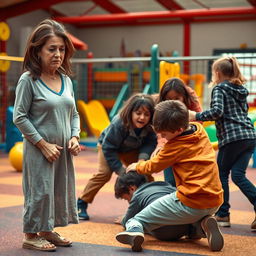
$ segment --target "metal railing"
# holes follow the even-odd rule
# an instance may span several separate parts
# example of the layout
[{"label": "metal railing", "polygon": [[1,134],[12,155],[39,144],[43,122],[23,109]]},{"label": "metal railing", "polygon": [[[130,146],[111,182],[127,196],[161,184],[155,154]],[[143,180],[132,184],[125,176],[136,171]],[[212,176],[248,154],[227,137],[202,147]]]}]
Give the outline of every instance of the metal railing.
[{"label": "metal railing", "polygon": [[[208,107],[211,90],[208,86],[209,81],[211,77],[211,63],[221,56],[207,56],[179,57],[159,56],[159,50],[157,45],[152,45],[151,57],[103,58],[76,58],[72,59],[74,71],[74,86],[76,98],[87,102],[92,99],[96,99],[102,102],[106,109],[110,112],[122,88],[126,83],[129,88],[127,95],[128,98],[132,93],[146,91],[150,93],[154,93],[159,91],[159,63],[163,61],[175,63],[178,62],[180,66],[180,74],[184,74],[190,76],[191,79],[194,74],[201,74],[205,78],[202,84],[202,102],[204,107]],[[4,141],[5,136],[6,108],[14,104],[15,94],[15,89],[19,78],[21,74],[22,58],[9,56],[0,56],[0,61],[11,61],[10,69],[6,72],[0,72],[0,122],[1,136],[0,141]],[[256,90],[256,53],[244,55],[235,54],[239,61],[243,75],[248,79],[247,86],[250,93],[248,99],[249,103],[253,104],[255,100]],[[188,79],[187,84],[195,89],[196,80]]]}]

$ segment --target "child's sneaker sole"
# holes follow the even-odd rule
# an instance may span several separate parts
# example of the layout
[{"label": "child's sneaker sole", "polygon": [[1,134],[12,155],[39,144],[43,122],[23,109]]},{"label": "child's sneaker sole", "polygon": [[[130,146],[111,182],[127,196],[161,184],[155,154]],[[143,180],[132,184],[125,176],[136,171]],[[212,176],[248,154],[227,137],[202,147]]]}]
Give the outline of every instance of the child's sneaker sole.
[{"label": "child's sneaker sole", "polygon": [[220,230],[218,224],[216,220],[213,216],[207,216],[202,220],[201,225],[206,235],[208,240],[209,248],[213,251],[219,251],[223,248],[224,244],[224,239]]},{"label": "child's sneaker sole", "polygon": [[125,231],[127,232],[122,232],[116,235],[116,239],[121,243],[126,244],[130,244],[132,248],[132,251],[138,252],[142,250],[142,246],[141,246],[144,241],[144,237],[143,233],[137,232],[129,232]]}]

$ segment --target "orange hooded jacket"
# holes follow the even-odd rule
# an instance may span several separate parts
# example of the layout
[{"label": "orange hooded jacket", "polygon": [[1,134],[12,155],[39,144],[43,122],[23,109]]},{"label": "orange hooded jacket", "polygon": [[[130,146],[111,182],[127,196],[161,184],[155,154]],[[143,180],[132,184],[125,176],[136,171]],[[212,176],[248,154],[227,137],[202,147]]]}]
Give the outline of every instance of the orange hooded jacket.
[{"label": "orange hooded jacket", "polygon": [[223,202],[223,189],[219,177],[219,173],[214,151],[206,133],[202,125],[196,122],[190,122],[197,127],[197,130],[192,134],[176,137],[166,143],[156,156],[146,161],[140,161],[136,166],[137,172],[141,174],[150,174],[159,172],[170,166],[172,166],[177,188],[177,196],[183,204],[192,208],[201,209],[211,208],[220,206]]}]

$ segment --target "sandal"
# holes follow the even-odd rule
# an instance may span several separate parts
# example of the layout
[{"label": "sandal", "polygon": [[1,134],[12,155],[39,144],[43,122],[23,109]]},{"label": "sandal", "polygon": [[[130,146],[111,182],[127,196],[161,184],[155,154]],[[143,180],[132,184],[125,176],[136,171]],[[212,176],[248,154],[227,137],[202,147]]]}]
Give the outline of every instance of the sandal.
[{"label": "sandal", "polygon": [[61,246],[66,247],[71,246],[72,242],[73,241],[69,241],[63,237],[62,237],[56,232],[48,232],[47,234],[43,234],[43,236],[40,232],[39,235],[39,236],[45,239],[53,244],[57,246]]},{"label": "sandal", "polygon": [[[26,249],[30,249],[42,251],[54,251],[56,250],[56,246],[48,241],[42,237],[36,236],[35,237],[30,239],[26,238],[23,239],[23,242],[22,247]],[[47,245],[54,245],[53,247],[44,247]]]}]

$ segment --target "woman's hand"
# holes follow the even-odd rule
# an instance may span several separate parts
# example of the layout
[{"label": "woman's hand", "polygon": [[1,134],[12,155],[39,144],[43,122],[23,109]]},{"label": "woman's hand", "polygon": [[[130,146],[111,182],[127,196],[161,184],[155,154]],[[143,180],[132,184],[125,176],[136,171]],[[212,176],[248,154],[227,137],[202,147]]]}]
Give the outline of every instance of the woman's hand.
[{"label": "woman's hand", "polygon": [[196,114],[197,112],[189,110],[189,121],[196,120]]},{"label": "woman's hand", "polygon": [[68,149],[72,155],[77,156],[80,152],[81,150],[78,139],[77,137],[73,137],[69,140],[68,145]]},{"label": "woman's hand", "polygon": [[51,163],[55,161],[59,158],[60,154],[60,150],[61,150],[64,148],[56,144],[52,144],[47,142],[43,139],[41,139],[36,145],[41,151],[42,153],[50,163]]},{"label": "woman's hand", "polygon": [[131,164],[126,168],[126,172],[135,171],[136,171],[136,167],[137,163],[133,163]]}]

